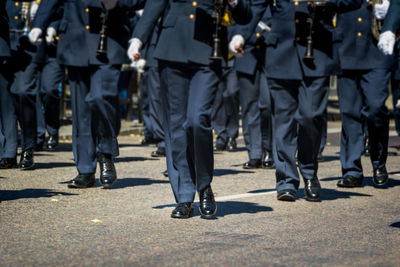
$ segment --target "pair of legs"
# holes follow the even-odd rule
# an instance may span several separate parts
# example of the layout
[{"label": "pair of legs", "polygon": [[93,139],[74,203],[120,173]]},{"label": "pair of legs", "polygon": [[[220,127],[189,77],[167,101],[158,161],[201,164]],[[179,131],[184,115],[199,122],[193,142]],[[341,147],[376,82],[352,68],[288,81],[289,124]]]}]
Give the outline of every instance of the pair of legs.
[{"label": "pair of legs", "polygon": [[213,144],[211,117],[212,105],[220,76],[220,66],[205,66],[201,65],[160,61],[161,86],[163,95],[165,113],[163,127],[165,134],[168,173],[173,192],[178,206],[172,213],[173,218],[187,218],[193,215],[191,204],[194,200],[196,190],[200,195],[200,213],[206,217],[213,216],[216,211],[216,207],[211,187],[214,169]]},{"label": "pair of legs", "polygon": [[302,81],[294,80],[268,79],[268,83],[271,95],[273,134],[273,151],[276,168],[276,177],[277,181],[276,186],[278,193],[278,199],[283,200],[295,200],[295,195],[300,183],[296,162],[296,151],[300,171],[305,183],[305,193],[307,198],[312,200],[319,199],[320,191],[320,187],[317,176],[318,166],[318,161],[317,157],[319,150],[321,139],[324,120],[323,115],[327,104],[329,87],[329,77],[305,77]]}]

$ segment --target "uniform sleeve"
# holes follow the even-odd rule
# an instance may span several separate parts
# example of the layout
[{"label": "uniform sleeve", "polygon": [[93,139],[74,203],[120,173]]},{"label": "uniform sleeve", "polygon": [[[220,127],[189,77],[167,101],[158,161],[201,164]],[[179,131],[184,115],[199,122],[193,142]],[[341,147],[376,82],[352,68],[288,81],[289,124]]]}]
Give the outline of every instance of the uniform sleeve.
[{"label": "uniform sleeve", "polygon": [[360,8],[364,0],[329,0],[326,5],[326,9],[329,11],[338,12],[345,12],[353,10]]},{"label": "uniform sleeve", "polygon": [[237,3],[234,7],[230,7],[232,14],[233,18],[237,24],[246,24],[250,22],[252,17],[252,11],[249,4],[248,0],[237,0]]},{"label": "uniform sleeve", "polygon": [[162,15],[168,4],[168,0],[151,0],[146,2],[143,13],[136,26],[133,34],[133,38],[139,38],[144,44],[149,40],[151,36],[155,26],[160,16]]},{"label": "uniform sleeve", "polygon": [[117,6],[121,8],[129,8],[134,9],[136,10],[141,9],[145,6],[146,0],[118,0]]},{"label": "uniform sleeve", "polygon": [[52,19],[57,13],[62,2],[62,0],[42,0],[40,5],[35,16],[35,19],[32,27],[35,28],[40,28],[43,30],[47,28],[47,27],[50,23]]},{"label": "uniform sleeve", "polygon": [[389,31],[396,33],[400,28],[400,0],[391,0],[389,9],[382,28],[382,32]]}]

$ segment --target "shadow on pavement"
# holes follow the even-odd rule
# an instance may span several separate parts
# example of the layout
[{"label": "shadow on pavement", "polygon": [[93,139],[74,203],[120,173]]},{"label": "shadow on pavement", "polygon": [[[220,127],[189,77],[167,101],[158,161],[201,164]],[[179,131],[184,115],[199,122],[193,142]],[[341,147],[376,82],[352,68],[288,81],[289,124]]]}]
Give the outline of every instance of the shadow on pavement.
[{"label": "shadow on pavement", "polygon": [[142,157],[119,157],[115,158],[115,160],[116,163],[121,162],[133,162],[138,161],[155,160],[159,160],[159,158],[152,158],[148,157],[150,158]]},{"label": "shadow on pavement", "polygon": [[249,171],[229,169],[215,169],[214,172],[214,176],[232,175],[234,174],[247,173],[254,173],[253,171]]},{"label": "shadow on pavement", "polygon": [[400,222],[395,222],[397,223],[393,223],[389,225],[389,226],[397,228],[400,228]]},{"label": "shadow on pavement", "polygon": [[35,164],[32,170],[41,169],[50,169],[55,168],[70,167],[75,166],[75,164],[70,162],[45,162],[47,163],[39,162],[35,162]]},{"label": "shadow on pavement", "polygon": [[[328,189],[322,188],[321,197],[321,201],[325,201],[341,199],[348,199],[352,197],[372,197],[372,195],[355,192],[347,191],[340,191],[332,189]],[[306,199],[305,198],[304,192],[303,188],[300,188],[297,193],[297,197]]]},{"label": "shadow on pavement", "polygon": [[141,186],[145,186],[155,184],[167,184],[170,182],[167,180],[155,180],[147,178],[125,178],[121,179],[118,179],[115,184],[109,187],[102,188],[108,190],[116,189],[120,189],[130,187]]},{"label": "shadow on pavement", "polygon": [[62,192],[54,191],[47,189],[25,189],[21,190],[0,190],[0,201],[5,201],[21,199],[28,198],[37,198],[48,197],[46,198],[52,197],[58,195],[65,195],[69,196],[74,195],[79,195],[77,194],[68,193]]},{"label": "shadow on pavement", "polygon": [[264,193],[269,192],[276,191],[276,189],[260,189],[258,190],[254,190],[246,192],[249,193],[255,193],[253,194],[260,193]]},{"label": "shadow on pavement", "polygon": [[319,163],[321,163],[333,161],[339,160],[341,158],[338,156],[325,156],[324,154],[323,159],[323,161]]}]

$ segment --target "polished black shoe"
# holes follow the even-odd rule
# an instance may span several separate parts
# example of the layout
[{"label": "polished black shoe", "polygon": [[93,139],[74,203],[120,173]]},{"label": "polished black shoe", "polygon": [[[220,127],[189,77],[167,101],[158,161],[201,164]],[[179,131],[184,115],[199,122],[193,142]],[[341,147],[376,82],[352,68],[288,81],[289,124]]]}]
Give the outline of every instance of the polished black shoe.
[{"label": "polished black shoe", "polygon": [[34,165],[34,160],[33,149],[29,149],[22,152],[21,155],[20,161],[18,167],[23,170],[27,170],[31,169]]},{"label": "polished black shoe", "polygon": [[366,156],[370,156],[370,140],[368,136],[365,136],[364,142],[364,146],[362,152],[363,152],[362,154]]},{"label": "polished black shoe", "polygon": [[358,187],[362,187],[363,178],[356,179],[358,178],[353,177],[355,176],[347,175],[338,181],[337,186],[340,187],[351,188]]},{"label": "polished black shoe", "polygon": [[58,146],[59,142],[59,138],[58,134],[54,135],[50,135],[50,136],[47,141],[46,144],[46,148],[49,150],[53,150]]},{"label": "polished black shoe", "polygon": [[275,165],[273,157],[272,152],[266,150],[262,153],[264,154],[263,157],[262,167],[264,168],[271,169],[275,167]]},{"label": "polished black shoe", "polygon": [[168,177],[168,170],[166,170],[161,173],[166,177]]},{"label": "polished black shoe", "polygon": [[117,176],[115,168],[113,161],[112,156],[108,154],[98,153],[97,156],[99,162],[100,168],[100,183],[104,186],[110,186],[114,184],[117,179]]},{"label": "polished black shoe", "polygon": [[44,143],[39,143],[34,146],[34,151],[37,152],[43,151],[43,149]]},{"label": "polished black shoe", "polygon": [[176,208],[172,211],[171,216],[173,218],[184,219],[192,217],[194,214],[194,210],[193,206],[191,202],[188,202],[184,203],[179,203]]},{"label": "polished black shoe", "polygon": [[374,169],[373,174],[373,180],[374,184],[378,186],[382,186],[386,184],[388,180],[388,174],[385,166],[383,167],[378,169]]},{"label": "polished black shoe", "polygon": [[226,148],[227,151],[232,152],[236,151],[237,147],[236,139],[234,138],[229,138],[228,141]]},{"label": "polished black shoe", "polygon": [[216,144],[213,149],[215,151],[225,151],[227,147],[226,146],[225,144]]},{"label": "polished black shoe", "polygon": [[214,195],[210,185],[203,190],[199,192],[200,203],[199,210],[202,217],[207,218],[212,218],[215,214],[217,210],[217,207],[214,196]]},{"label": "polished black shoe", "polygon": [[0,159],[0,169],[6,169],[17,168],[18,166],[16,159],[17,158],[4,158]]},{"label": "polished black shoe", "polygon": [[278,191],[277,195],[277,199],[281,201],[288,201],[292,202],[295,201],[296,196],[296,192],[295,190],[285,189],[284,190]]},{"label": "polished black shoe", "polygon": [[78,174],[74,179],[69,182],[68,187],[69,188],[89,188],[95,186],[95,174],[91,173],[93,174]]},{"label": "polished black shoe", "polygon": [[157,143],[156,140],[150,137],[146,137],[146,136],[142,139],[141,144],[142,145],[146,145],[155,144]]},{"label": "polished black shoe", "polygon": [[166,153],[165,148],[161,147],[158,147],[156,151],[152,151],[151,154],[152,157],[165,157],[166,155]]},{"label": "polished black shoe", "polygon": [[304,193],[307,199],[311,201],[316,201],[320,199],[321,191],[321,186],[319,181],[317,177],[312,178],[314,179],[304,179]]},{"label": "polished black shoe", "polygon": [[262,163],[261,159],[250,159],[249,161],[243,164],[243,168],[246,169],[253,169],[260,168],[262,167]]}]

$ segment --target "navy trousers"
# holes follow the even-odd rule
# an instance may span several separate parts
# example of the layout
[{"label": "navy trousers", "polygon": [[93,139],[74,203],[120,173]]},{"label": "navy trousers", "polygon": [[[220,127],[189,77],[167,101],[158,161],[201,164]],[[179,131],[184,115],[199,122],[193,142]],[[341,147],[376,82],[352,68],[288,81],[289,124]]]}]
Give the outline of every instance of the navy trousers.
[{"label": "navy trousers", "polygon": [[248,153],[250,159],[262,159],[262,144],[261,121],[261,112],[258,103],[259,103],[260,89],[260,77],[261,71],[257,70],[254,75],[250,75],[239,72],[237,72],[239,88],[240,92],[240,102],[242,109],[242,122],[243,134],[246,146]]},{"label": "navy trousers", "polygon": [[219,67],[214,67],[191,64],[179,63],[160,61],[161,86],[163,94],[164,106],[166,109],[164,120],[164,125],[167,159],[167,166],[170,181],[177,203],[189,202],[193,202],[196,191],[200,191],[209,186],[212,180],[214,167],[213,150],[213,142],[211,120],[212,105],[220,76]]},{"label": "navy trousers", "polygon": [[[232,87],[237,87],[237,83],[236,72],[232,69],[226,69],[219,83],[213,105],[212,116],[212,124],[215,132],[217,136],[216,140],[216,144],[221,145],[226,145],[229,138],[236,139],[238,135],[239,121],[239,102],[238,95]],[[234,92],[233,94],[227,93],[227,92]]]},{"label": "navy trousers", "polygon": [[311,179],[317,176],[318,164],[317,154],[318,155],[322,133],[323,115],[327,104],[329,83],[329,77],[311,78],[313,77],[305,77],[303,81],[272,79],[268,79],[268,83],[271,94],[272,110],[273,138],[273,153],[276,166],[276,176],[277,182],[276,187],[278,191],[288,189],[294,190],[298,189],[300,181],[296,163],[296,152],[297,150],[299,169],[304,179]]},{"label": "navy trousers", "polygon": [[366,118],[370,142],[370,152],[373,168],[380,168],[385,165],[387,157],[388,139],[389,113],[385,103],[388,96],[388,81],[390,77],[390,71],[387,69],[375,69],[371,70],[344,70],[338,80],[338,86],[339,102],[342,122],[341,145],[340,157],[343,176],[351,175],[357,178],[363,178],[363,173],[361,163],[361,155],[364,139],[363,122]]},{"label": "navy trousers", "polygon": [[15,98],[10,92],[10,83],[12,78],[11,74],[9,70],[9,66],[5,59],[0,58],[0,158],[15,158],[17,154],[17,123],[16,102]]},{"label": "navy trousers", "polygon": [[160,75],[157,67],[150,67],[147,71],[147,82],[146,80],[147,85],[149,105],[149,120],[152,127],[152,135],[153,139],[158,140],[157,147],[165,147],[164,136],[164,132],[162,124],[163,114],[165,113],[162,102],[160,80]]},{"label": "navy trousers", "polygon": [[260,110],[261,124],[262,148],[262,149],[267,151],[272,152],[272,126],[271,103],[271,99],[270,92],[267,81],[266,76],[264,70],[259,74],[261,75],[259,87],[260,95],[258,101],[258,105]]},{"label": "navy trousers", "polygon": [[97,162],[96,153],[110,154],[115,158],[119,153],[117,138],[120,128],[118,83],[120,71],[120,66],[104,65],[93,65],[88,67],[76,67],[68,66],[69,82],[71,93],[73,131],[72,135],[73,141],[73,150],[75,162],[79,173],[83,174],[94,173],[96,169]]},{"label": "navy trousers", "polygon": [[60,101],[61,93],[59,89],[64,76],[64,70],[57,62],[55,58],[49,58],[49,61],[41,68],[40,79],[37,102],[36,108],[37,110],[37,143],[43,143],[46,131],[51,135],[57,135],[60,125]]}]

